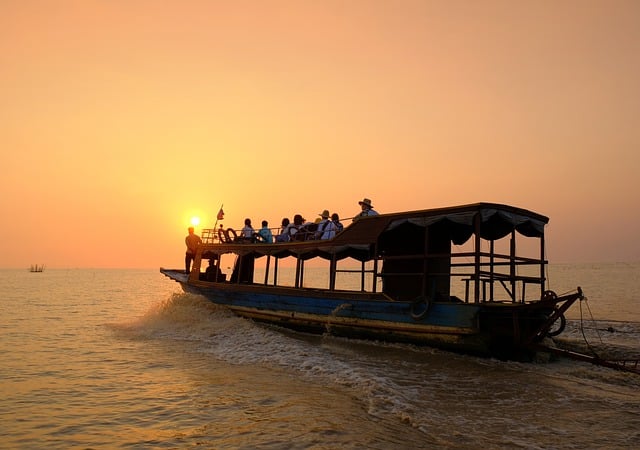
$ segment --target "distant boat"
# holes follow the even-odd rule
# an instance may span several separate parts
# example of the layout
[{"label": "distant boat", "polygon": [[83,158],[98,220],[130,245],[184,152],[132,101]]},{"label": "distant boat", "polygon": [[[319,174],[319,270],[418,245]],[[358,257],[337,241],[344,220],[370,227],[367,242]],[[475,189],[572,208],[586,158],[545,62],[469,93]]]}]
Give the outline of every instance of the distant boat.
[{"label": "distant boat", "polygon": [[30,272],[36,273],[37,272],[43,272],[45,267],[44,264],[39,265],[37,264],[30,266]]},{"label": "distant boat", "polygon": [[[508,359],[530,359],[543,338],[561,333],[565,325],[564,313],[574,302],[583,298],[581,289],[559,296],[546,288],[546,265],[544,230],[548,217],[508,205],[479,203],[471,205],[369,216],[355,221],[332,239],[265,243],[231,238],[227,229],[216,241],[207,237],[197,251],[191,273],[161,268],[162,273],[181,284],[184,291],[201,295],[243,317],[304,331],[353,337],[424,344],[447,349]],[[304,287],[304,265],[310,259],[328,259],[328,286],[322,289]],[[278,281],[278,261],[286,256],[296,259],[296,274],[294,286],[286,286]],[[343,272],[354,272],[362,279],[359,288],[348,290],[336,288],[336,275]],[[516,253],[516,237],[537,240],[538,256],[525,257]],[[233,271],[229,278],[218,270],[219,260],[225,253],[237,256]],[[263,282],[254,278],[254,260],[258,258],[266,258],[266,274]],[[361,270],[341,266],[343,258],[361,262]],[[453,284],[462,284],[465,298],[459,298],[451,293]],[[474,249],[457,253],[453,248],[471,240]],[[506,253],[498,250],[497,241],[506,241]],[[203,272],[203,263],[208,260],[214,270]]]}]

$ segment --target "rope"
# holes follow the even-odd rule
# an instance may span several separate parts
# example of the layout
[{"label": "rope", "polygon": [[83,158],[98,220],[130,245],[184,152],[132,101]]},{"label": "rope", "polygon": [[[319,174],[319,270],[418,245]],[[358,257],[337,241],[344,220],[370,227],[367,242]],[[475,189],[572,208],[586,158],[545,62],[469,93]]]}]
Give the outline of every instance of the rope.
[{"label": "rope", "polygon": [[[601,359],[595,350],[591,345],[586,337],[584,324],[583,317],[583,312],[582,305],[583,301],[581,299],[580,304],[580,330],[584,341],[588,348],[596,358]],[[591,322],[595,325],[595,320],[589,307],[587,303],[588,312],[591,318]],[[600,334],[598,329],[596,327],[596,331],[601,344],[603,343],[602,338]],[[584,299],[586,304],[587,297],[585,297]]]}]

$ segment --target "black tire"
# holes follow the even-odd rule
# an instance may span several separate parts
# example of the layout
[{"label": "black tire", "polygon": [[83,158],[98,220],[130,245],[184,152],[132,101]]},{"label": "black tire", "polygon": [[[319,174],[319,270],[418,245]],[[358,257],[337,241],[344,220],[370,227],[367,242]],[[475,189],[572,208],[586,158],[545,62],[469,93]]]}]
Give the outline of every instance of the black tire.
[{"label": "black tire", "polygon": [[558,320],[559,321],[559,325],[556,329],[550,328],[547,333],[547,336],[551,337],[555,337],[563,332],[566,326],[566,319],[563,313],[556,320],[552,326],[558,324]]},{"label": "black tire", "polygon": [[431,301],[425,296],[418,296],[412,301],[411,306],[411,311],[410,309],[411,317],[415,320],[420,320],[427,315],[430,309],[431,305]]}]

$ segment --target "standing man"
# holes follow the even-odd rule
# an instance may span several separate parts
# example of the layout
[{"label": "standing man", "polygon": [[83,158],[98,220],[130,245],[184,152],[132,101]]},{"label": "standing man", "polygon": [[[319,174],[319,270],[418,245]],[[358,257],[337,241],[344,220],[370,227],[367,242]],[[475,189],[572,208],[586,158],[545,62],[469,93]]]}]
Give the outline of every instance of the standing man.
[{"label": "standing man", "polygon": [[185,258],[185,265],[186,271],[184,272],[188,275],[190,273],[191,263],[195,256],[198,246],[202,244],[201,238],[198,235],[194,234],[194,228],[189,226],[188,231],[188,235],[185,239],[185,243],[187,248]]}]

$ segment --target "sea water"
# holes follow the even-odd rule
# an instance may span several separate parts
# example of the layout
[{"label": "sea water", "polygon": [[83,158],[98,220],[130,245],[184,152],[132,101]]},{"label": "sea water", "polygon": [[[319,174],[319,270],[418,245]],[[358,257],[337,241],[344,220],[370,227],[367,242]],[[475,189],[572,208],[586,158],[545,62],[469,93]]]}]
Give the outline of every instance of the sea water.
[{"label": "sea water", "polygon": [[[289,449],[536,448],[575,449],[606,448],[637,448],[640,442],[640,375],[565,359],[518,363],[460,355],[429,348],[301,334],[261,325],[236,317],[198,296],[183,294],[179,285],[154,270],[46,270],[40,274],[23,270],[0,270],[0,448],[100,449],[123,448]],[[550,287],[560,294],[581,285],[588,299],[571,307],[563,342],[590,351],[612,351],[629,358],[640,358],[640,264],[552,265],[549,270]]]}]

